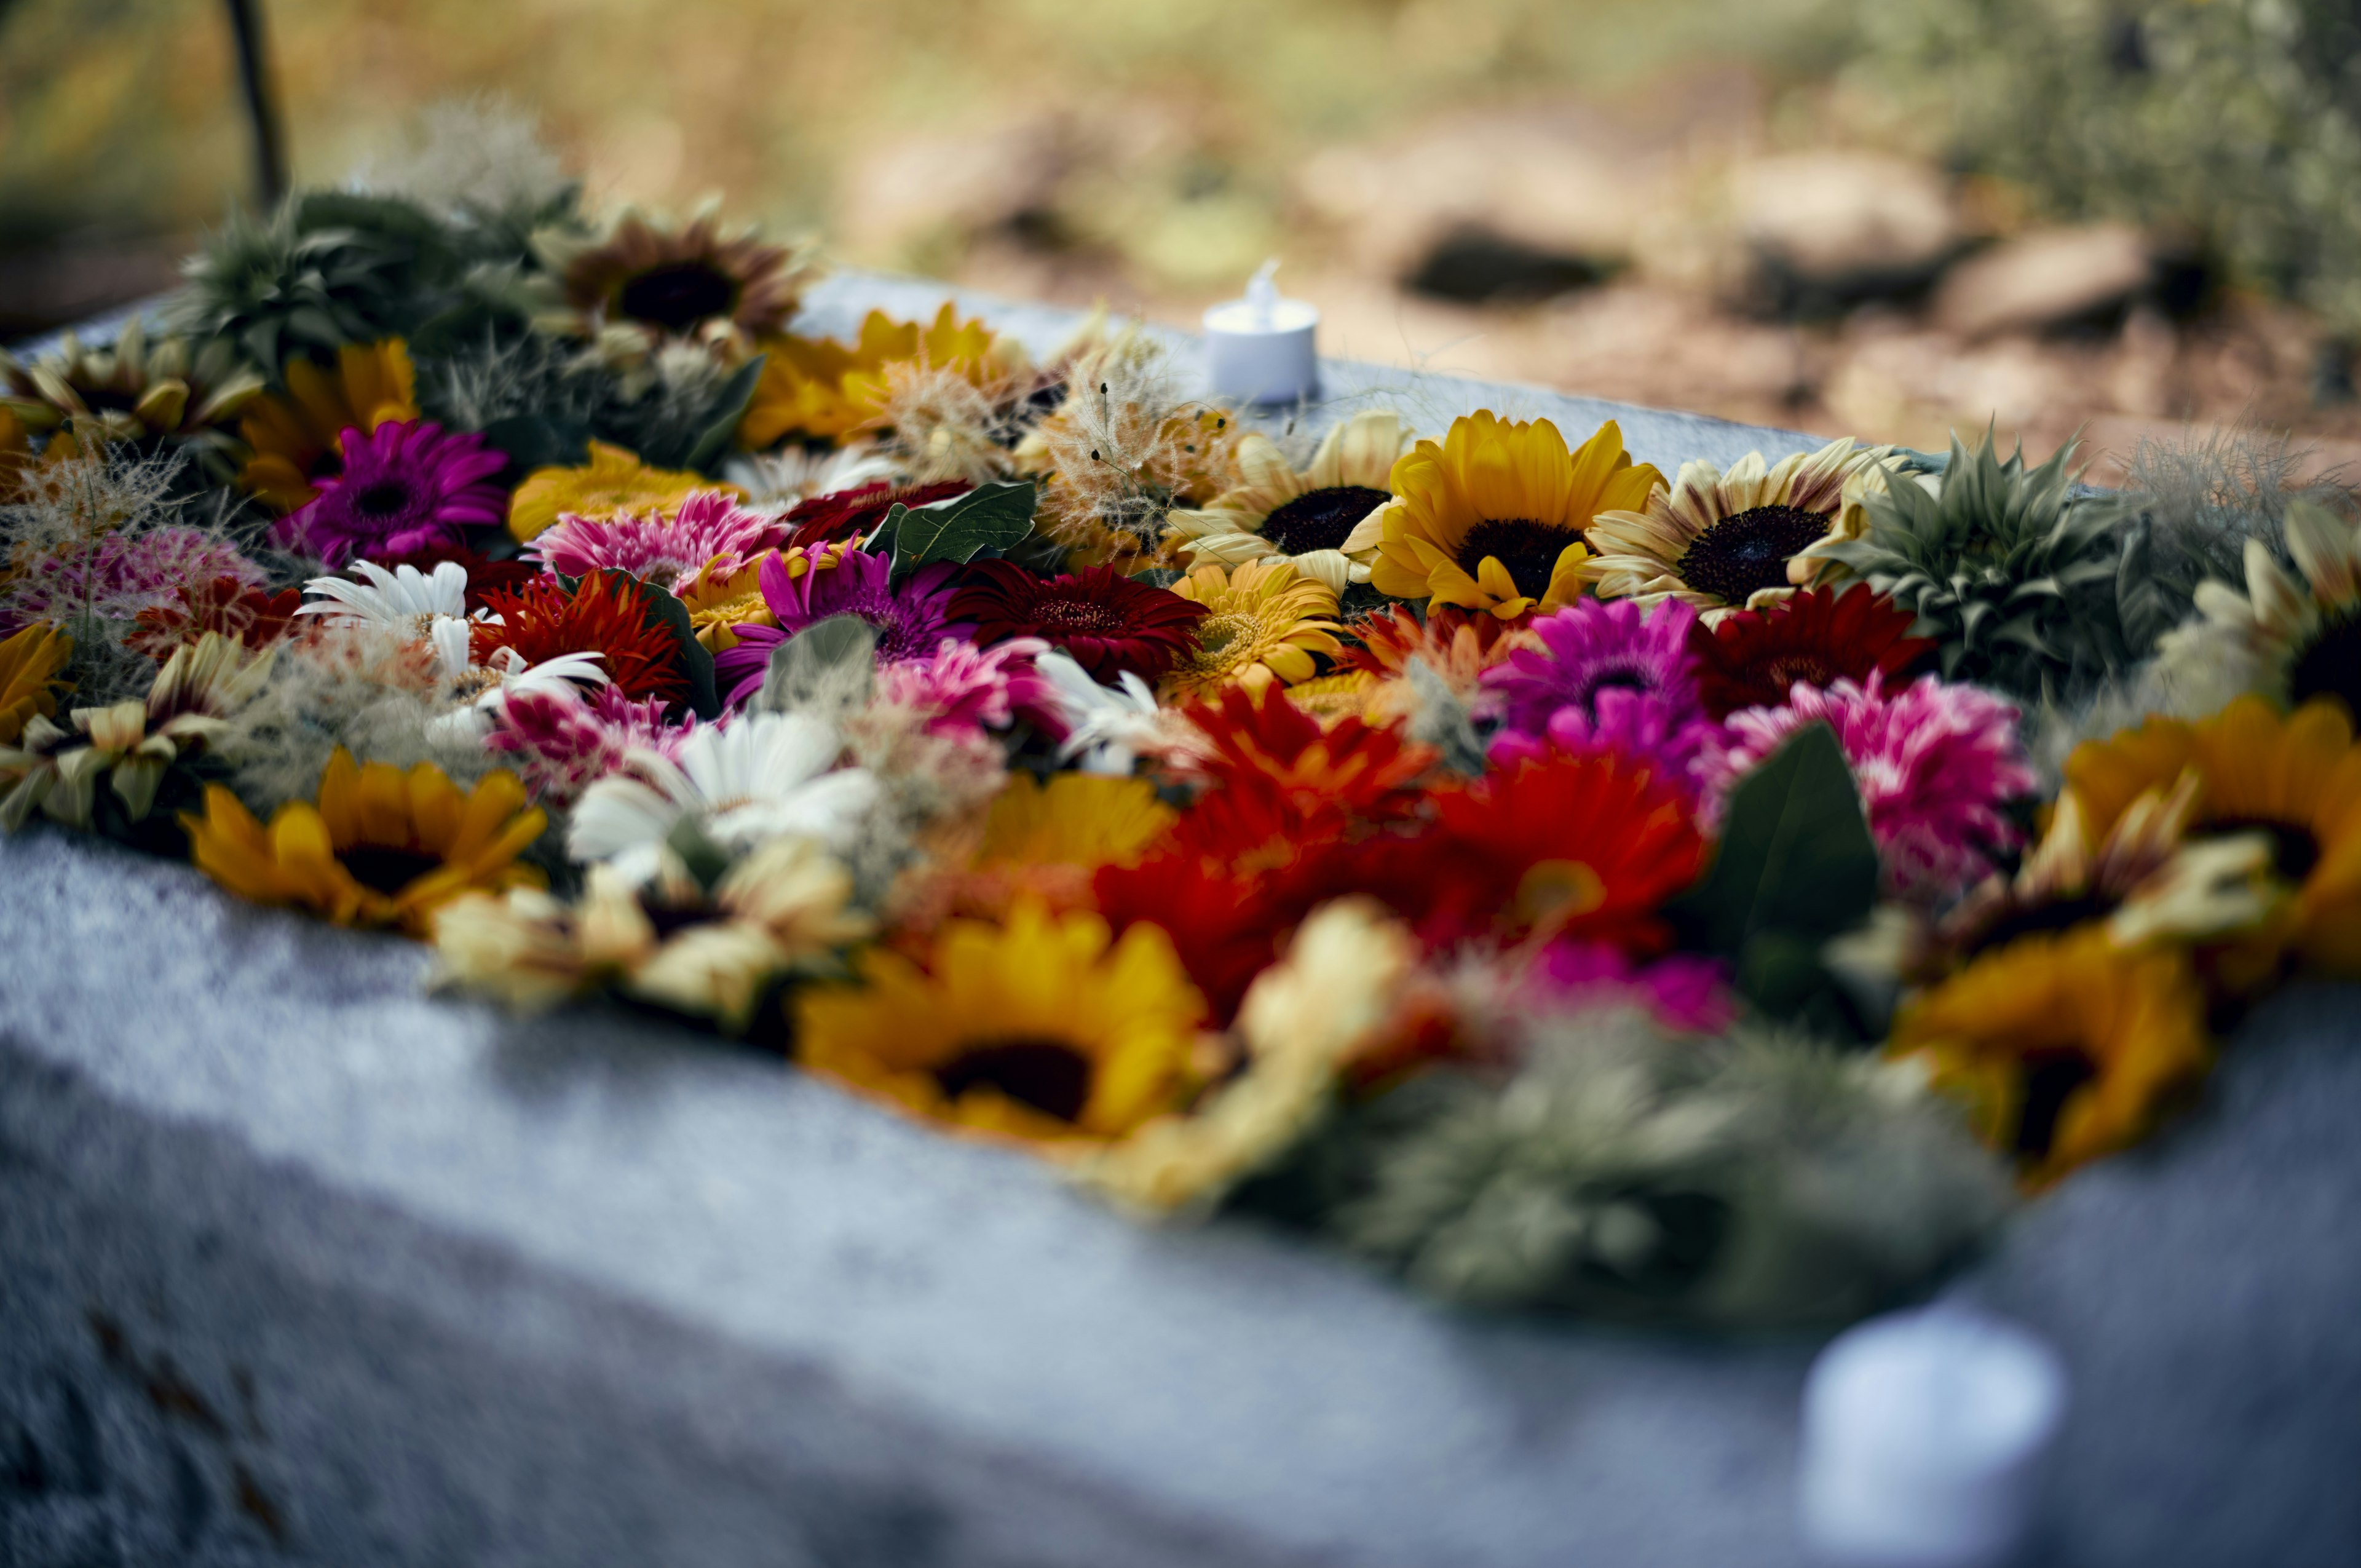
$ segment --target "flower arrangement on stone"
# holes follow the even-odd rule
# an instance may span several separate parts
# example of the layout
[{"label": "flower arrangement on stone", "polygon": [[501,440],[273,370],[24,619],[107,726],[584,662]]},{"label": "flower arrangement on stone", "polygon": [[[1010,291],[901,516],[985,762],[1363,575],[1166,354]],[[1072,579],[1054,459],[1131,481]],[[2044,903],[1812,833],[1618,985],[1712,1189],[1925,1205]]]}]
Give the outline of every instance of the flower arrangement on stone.
[{"label": "flower arrangement on stone", "polygon": [[1452,1298],[1698,1322],[1774,1322],[1860,1311],[1942,1266],[2027,1195],[2165,1126],[2208,1069],[2221,1021],[2297,975],[2361,976],[2361,507],[2325,492],[2245,521],[2243,578],[2160,587],[2134,554],[2165,522],[1983,442],[1940,456],[1844,443],[1718,466],[1478,409],[1428,432],[1375,407],[1301,433],[1191,398],[1153,338],[1094,323],[1070,344],[1029,345],[947,304],[928,322],[871,314],[850,343],[807,331],[799,255],[706,212],[590,218],[567,189],[519,185],[503,213],[402,195],[299,196],[267,223],[233,225],[193,266],[168,332],[0,363],[0,823],[50,822],[188,860],[228,892],[309,916],[433,942],[442,985],[524,1008],[630,1004],[755,1043],[894,1112],[1036,1156],[1142,1216],[1274,1212]]}]

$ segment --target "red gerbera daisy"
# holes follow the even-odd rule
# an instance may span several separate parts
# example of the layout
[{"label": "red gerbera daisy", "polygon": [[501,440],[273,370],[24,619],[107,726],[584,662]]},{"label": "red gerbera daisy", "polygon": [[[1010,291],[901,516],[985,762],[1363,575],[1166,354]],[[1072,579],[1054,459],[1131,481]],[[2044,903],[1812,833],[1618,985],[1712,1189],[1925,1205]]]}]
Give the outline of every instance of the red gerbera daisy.
[{"label": "red gerbera daisy", "polygon": [[1400,676],[1412,658],[1422,658],[1456,688],[1472,685],[1482,670],[1505,661],[1510,652],[1532,641],[1523,632],[1531,615],[1508,621],[1483,612],[1472,615],[1455,607],[1430,607],[1423,620],[1407,605],[1367,612],[1348,624],[1348,630],[1362,645],[1347,650],[1341,659],[1342,668],[1364,670],[1383,676]]},{"label": "red gerbera daisy", "polygon": [[1702,870],[1706,850],[1680,797],[1643,766],[1613,751],[1581,754],[1553,754],[1433,795],[1437,824],[1414,840],[1372,840],[1353,874],[1358,886],[1397,907],[1435,946],[1476,938],[1510,940],[1532,934],[1600,939],[1640,952],[1661,950],[1670,935],[1654,913],[1667,898],[1692,883]]},{"label": "red gerbera daisy", "polygon": [[477,623],[474,633],[476,657],[480,661],[500,647],[512,648],[532,665],[566,653],[594,652],[602,654],[605,671],[623,697],[640,699],[653,696],[673,704],[686,699],[689,685],[675,634],[646,602],[643,587],[620,571],[599,571],[586,576],[571,592],[556,579],[541,576],[513,590],[494,589],[486,596],[487,606],[500,620]]},{"label": "red gerbera daisy", "polygon": [[1933,640],[1909,636],[1915,617],[1861,584],[1841,591],[1822,587],[1795,594],[1764,611],[1737,611],[1709,628],[1700,620],[1691,630],[1687,647],[1697,669],[1699,691],[1708,712],[1718,720],[1745,707],[1784,705],[1795,682],[1824,689],[1840,678],[1864,682],[1872,672],[1895,678],[1925,661],[1937,646]]},{"label": "red gerbera daisy", "polygon": [[801,501],[785,514],[785,521],[795,528],[786,542],[787,547],[865,538],[884,519],[895,503],[911,509],[963,495],[975,487],[960,479],[899,488],[883,479]]},{"label": "red gerbera daisy", "polygon": [[1160,678],[1190,644],[1192,629],[1207,612],[1204,607],[1169,590],[1134,580],[1111,565],[1095,566],[1075,573],[1044,579],[1008,561],[976,562],[950,612],[952,620],[975,622],[980,645],[1019,635],[1038,637],[1067,652],[1084,670],[1104,683],[1129,670],[1150,681]]},{"label": "red gerbera daisy", "polygon": [[138,612],[134,630],[124,640],[128,647],[161,663],[183,644],[193,644],[210,630],[234,639],[251,648],[260,648],[286,635],[302,601],[302,590],[292,588],[272,595],[233,576],[219,576],[203,583],[180,585],[175,590],[181,605],[150,607]]},{"label": "red gerbera daisy", "polygon": [[1419,803],[1414,785],[1436,760],[1433,749],[1406,741],[1398,730],[1348,716],[1327,726],[1298,707],[1275,685],[1258,696],[1235,687],[1213,703],[1192,703],[1185,713],[1212,750],[1198,765],[1210,785],[1183,816],[1173,832],[1177,847],[1216,860],[1246,864],[1278,851],[1285,858],[1304,840],[1405,817]]},{"label": "red gerbera daisy", "polygon": [[397,554],[372,554],[366,558],[390,571],[405,564],[430,576],[435,565],[447,562],[460,565],[467,574],[466,606],[471,612],[487,607],[487,595],[494,591],[514,591],[542,576],[535,564],[517,559],[496,560],[463,544],[445,543]]}]

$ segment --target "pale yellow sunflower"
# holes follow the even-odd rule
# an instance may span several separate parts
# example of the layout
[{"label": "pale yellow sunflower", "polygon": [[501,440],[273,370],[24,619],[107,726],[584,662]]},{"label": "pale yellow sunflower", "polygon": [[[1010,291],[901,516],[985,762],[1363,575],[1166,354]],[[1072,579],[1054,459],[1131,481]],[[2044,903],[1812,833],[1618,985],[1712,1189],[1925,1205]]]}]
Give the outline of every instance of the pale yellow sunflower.
[{"label": "pale yellow sunflower", "polygon": [[29,432],[64,434],[84,448],[95,443],[161,440],[192,446],[202,457],[225,456],[236,448],[227,425],[264,389],[262,376],[239,365],[229,345],[218,341],[197,352],[183,336],[169,336],[150,345],[136,315],[112,344],[91,348],[69,333],[55,352],[28,366],[0,351],[0,401]]},{"label": "pale yellow sunflower", "polygon": [[1796,558],[1843,524],[1864,487],[1883,484],[1890,447],[1865,448],[1847,438],[1768,466],[1760,454],[1750,454],[1723,473],[1703,459],[1686,463],[1671,487],[1650,497],[1644,507],[1606,508],[1587,531],[1592,555],[1581,571],[1601,598],[1632,598],[1649,603],[1674,598],[1697,606],[1708,624],[1741,608],[1763,608],[1809,584],[1823,567],[1817,558]]},{"label": "pale yellow sunflower", "polygon": [[1487,411],[1455,420],[1442,444],[1424,439],[1395,463],[1388,483],[1397,499],[1366,518],[1342,543],[1345,554],[1356,557],[1374,550],[1369,583],[1387,596],[1484,611],[1502,620],[1562,608],[1582,593],[1581,567],[1588,554],[1582,532],[1600,513],[1646,503],[1662,480],[1653,466],[1631,462],[1616,423],[1609,421],[1573,453],[1551,421],[1507,422]]},{"label": "pale yellow sunflower", "polygon": [[2027,1185],[2043,1186],[2084,1161],[2129,1146],[2145,1136],[2171,1101],[2203,1077],[2212,1058],[2204,1025],[2204,996],[2183,950],[2170,947],[2133,950],[2119,948],[2101,927],[2087,927],[2059,936],[2028,935],[1976,960],[1960,972],[1906,1002],[1897,1014],[1888,1053],[1923,1063],[1937,1086],[1962,1099],[1985,1141],[2015,1157]]},{"label": "pale yellow sunflower", "polygon": [[2167,634],[2159,643],[2159,663],[2177,685],[2189,690],[2257,691],[2290,706],[2332,696],[2361,718],[2361,521],[2346,521],[2317,503],[2298,499],[2287,509],[2283,533],[2295,570],[2287,572],[2262,541],[2250,539],[2245,543],[2245,591],[2208,579],[2195,589],[2200,617]]},{"label": "pale yellow sunflower", "polygon": [[418,419],[413,367],[403,340],[397,337],[365,345],[343,345],[333,369],[299,356],[283,366],[284,394],[265,391],[246,408],[239,432],[252,454],[240,471],[239,484],[280,512],[296,510],[319,494],[314,480],[335,469],[342,432],[350,427],[371,433],[381,424]]},{"label": "pale yellow sunflower", "polygon": [[1252,561],[1232,567],[1202,565],[1173,583],[1170,591],[1205,606],[1210,613],[1194,627],[1192,646],[1165,679],[1166,691],[1174,696],[1200,695],[1234,684],[1257,691],[1277,681],[1291,685],[1311,679],[1318,671],[1314,655],[1339,653],[1336,595],[1323,584],[1282,563]]},{"label": "pale yellow sunflower", "polygon": [[1167,535],[1188,565],[1235,565],[1254,559],[1283,559],[1341,596],[1351,583],[1369,582],[1374,545],[1348,556],[1342,545],[1376,510],[1390,503],[1389,476],[1411,436],[1398,414],[1389,411],[1362,411],[1329,431],[1305,470],[1296,470],[1270,438],[1252,431],[1238,439],[1235,458],[1244,482],[1198,510],[1176,510],[1166,517]]},{"label": "pale yellow sunflower", "polygon": [[1206,1009],[1161,927],[1140,922],[1114,938],[1104,918],[1086,911],[1053,916],[1037,901],[1019,900],[1004,926],[960,918],[946,923],[933,941],[924,967],[888,948],[872,948],[855,962],[860,984],[807,989],[794,1001],[797,1060],[809,1070],[916,1114],[976,1133],[1053,1150],[1080,1142],[1110,1142],[1182,1102],[1193,1086],[1191,1061]]},{"label": "pale yellow sunflower", "polygon": [[530,475],[512,495],[509,515],[509,531],[520,541],[530,541],[565,514],[598,518],[673,510],[699,489],[723,489],[743,498],[743,491],[689,471],[672,471],[651,468],[627,449],[593,440],[588,444],[588,464],[580,466],[542,468]]},{"label": "pale yellow sunflower", "polygon": [[526,792],[513,773],[495,769],[465,793],[431,762],[406,771],[382,763],[359,764],[339,746],[323,773],[316,805],[292,801],[280,807],[266,829],[224,785],[206,786],[203,814],[181,813],[193,862],[227,890],[256,902],[299,906],[340,926],[399,926],[413,936],[429,936],[435,912],[465,893],[541,883],[542,872],[516,858],[545,828],[545,813],[526,804]]},{"label": "pale yellow sunflower", "polygon": [[752,230],[729,231],[722,227],[718,203],[708,202],[683,226],[670,226],[627,208],[599,235],[583,236],[552,230],[535,237],[561,302],[541,319],[551,331],[594,339],[605,354],[625,360],[643,356],[666,341],[696,342],[733,361],[751,356],[756,338],[778,332],[794,314],[818,269],[789,247],[763,243]]}]

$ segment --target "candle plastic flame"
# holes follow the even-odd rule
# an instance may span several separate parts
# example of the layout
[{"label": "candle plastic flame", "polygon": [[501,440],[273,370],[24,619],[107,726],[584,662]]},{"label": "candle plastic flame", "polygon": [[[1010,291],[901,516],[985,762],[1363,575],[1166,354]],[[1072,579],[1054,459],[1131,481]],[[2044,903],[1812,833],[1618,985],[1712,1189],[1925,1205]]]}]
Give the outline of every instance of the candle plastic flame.
[{"label": "candle plastic flame", "polygon": [[1276,309],[1279,297],[1275,281],[1275,274],[1279,263],[1279,258],[1272,257],[1265,261],[1246,284],[1245,294],[1256,330],[1268,332],[1274,329]]}]

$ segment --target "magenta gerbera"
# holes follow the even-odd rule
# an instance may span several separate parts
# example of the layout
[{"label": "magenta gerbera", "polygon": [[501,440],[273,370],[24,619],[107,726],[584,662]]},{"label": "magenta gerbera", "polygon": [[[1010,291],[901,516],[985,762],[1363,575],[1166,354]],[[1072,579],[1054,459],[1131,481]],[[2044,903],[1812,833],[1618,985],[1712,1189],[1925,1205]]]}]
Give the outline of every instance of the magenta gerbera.
[{"label": "magenta gerbera", "polygon": [[0,634],[9,634],[35,621],[63,622],[87,613],[122,621],[135,619],[141,610],[177,604],[180,587],[201,588],[225,576],[248,587],[261,587],[267,580],[263,570],[216,535],[191,527],[170,524],[134,534],[108,532],[89,544],[37,557],[0,591]]},{"label": "magenta gerbera", "polygon": [[932,732],[978,736],[986,729],[1004,729],[1019,716],[1057,728],[1054,688],[1034,668],[1034,659],[1049,646],[1037,638],[1015,638],[985,650],[956,638],[944,638],[929,657],[884,663],[878,672],[878,694],[881,699],[928,712],[927,728]]},{"label": "magenta gerbera", "polygon": [[807,627],[837,615],[851,614],[867,622],[879,632],[875,653],[879,664],[932,656],[945,636],[965,640],[972,627],[949,621],[954,568],[946,563],[922,567],[896,587],[888,556],[848,549],[835,568],[791,578],[779,554],[765,557],[757,576],[763,600],[778,623],[775,627],[737,626],[737,644],[716,657],[716,677],[733,707],[760,687],[774,648]]},{"label": "magenta gerbera", "polygon": [[1737,1007],[1722,961],[1697,954],[1675,953],[1643,964],[1610,942],[1561,940],[1543,950],[1527,974],[1526,998],[1536,1009],[1571,1011],[1623,1005],[1642,1007],[1667,1029],[1710,1035],[1727,1028],[1736,1018]]},{"label": "magenta gerbera", "polygon": [[505,756],[533,798],[569,803],[592,783],[618,767],[630,749],[643,748],[669,757],[675,754],[687,731],[664,722],[664,704],[661,698],[630,699],[610,684],[585,696],[568,683],[550,686],[521,688],[507,693],[492,711],[493,727],[484,739],[485,749]]},{"label": "magenta gerbera", "polygon": [[777,547],[791,531],[782,520],[743,508],[729,491],[697,491],[683,501],[675,514],[620,515],[598,519],[567,513],[534,538],[525,554],[551,570],[575,578],[598,568],[615,568],[666,587],[718,561],[715,576],[728,576],[764,551]]},{"label": "magenta gerbera", "polygon": [[1491,751],[1496,763],[1512,766],[1553,747],[1576,753],[1613,750],[1656,764],[1665,781],[1695,798],[1694,766],[1715,730],[1701,707],[1686,642],[1697,615],[1693,607],[1670,600],[1647,610],[1631,600],[1603,601],[1587,598],[1532,624],[1541,647],[1520,649],[1481,675],[1486,697],[1496,706],[1503,725]]},{"label": "magenta gerbera", "polygon": [[2033,790],[2037,781],[2018,739],[2015,707],[1977,688],[1924,678],[1889,693],[1880,674],[1872,674],[1865,685],[1840,679],[1824,690],[1798,684],[1782,707],[1747,708],[1731,715],[1718,742],[1702,761],[1709,810],[1718,812],[1738,780],[1773,753],[1789,735],[1817,719],[1828,723],[1843,748],[1861,792],[1870,828],[1883,856],[1888,891],[1916,899],[1939,900],[1990,870],[1990,851],[2015,845],[2021,835],[2001,807]]},{"label": "magenta gerbera", "polygon": [[340,438],[343,472],[318,479],[319,495],[280,524],[281,540],[305,548],[332,565],[354,557],[415,551],[458,540],[464,527],[499,525],[505,513],[506,497],[493,480],[508,461],[476,434],[446,431],[433,422],[409,421],[382,423],[372,433],[348,428]]}]

